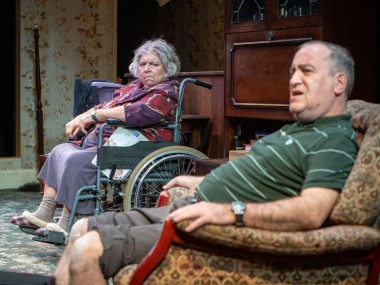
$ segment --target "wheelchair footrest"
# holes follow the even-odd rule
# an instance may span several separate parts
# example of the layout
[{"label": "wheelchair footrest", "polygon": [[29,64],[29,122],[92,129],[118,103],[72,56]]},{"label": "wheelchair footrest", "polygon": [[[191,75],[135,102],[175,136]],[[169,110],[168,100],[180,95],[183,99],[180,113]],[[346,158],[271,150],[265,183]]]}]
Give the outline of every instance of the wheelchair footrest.
[{"label": "wheelchair footrest", "polygon": [[68,237],[66,233],[48,230],[47,230],[41,235],[32,237],[32,240],[42,242],[44,242],[57,245],[65,245],[67,242],[67,237]]}]

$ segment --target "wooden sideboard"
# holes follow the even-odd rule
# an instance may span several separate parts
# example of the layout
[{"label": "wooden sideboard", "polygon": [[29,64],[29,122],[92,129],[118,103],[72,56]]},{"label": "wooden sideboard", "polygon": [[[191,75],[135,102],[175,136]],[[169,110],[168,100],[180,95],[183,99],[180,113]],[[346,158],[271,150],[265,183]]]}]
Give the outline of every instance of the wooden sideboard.
[{"label": "wooden sideboard", "polygon": [[185,90],[183,101],[184,110],[183,117],[196,115],[199,116],[204,116],[210,119],[210,125],[207,140],[205,143],[205,149],[204,153],[211,158],[216,158],[223,157],[225,152],[224,137],[224,71],[209,71],[205,72],[181,72],[178,77],[179,81],[188,77],[193,78],[207,82],[213,85],[212,89],[208,89],[197,86],[193,84],[188,84]]}]

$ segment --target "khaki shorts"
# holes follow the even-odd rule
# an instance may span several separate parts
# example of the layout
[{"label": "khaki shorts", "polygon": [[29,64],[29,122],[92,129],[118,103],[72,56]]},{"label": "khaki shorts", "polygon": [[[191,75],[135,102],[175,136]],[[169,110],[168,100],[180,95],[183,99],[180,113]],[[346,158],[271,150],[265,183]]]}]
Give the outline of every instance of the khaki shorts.
[{"label": "khaki shorts", "polygon": [[191,203],[192,197],[187,197],[178,200],[174,206],[167,206],[156,208],[135,208],[130,211],[117,213],[113,212],[108,212],[101,215],[90,217],[88,220],[88,230],[96,230],[100,235],[104,249],[103,255],[99,259],[100,267],[106,279],[113,276],[123,267],[129,264],[135,264],[140,262],[146,255],[154,245],[161,234],[163,223],[171,210]]}]

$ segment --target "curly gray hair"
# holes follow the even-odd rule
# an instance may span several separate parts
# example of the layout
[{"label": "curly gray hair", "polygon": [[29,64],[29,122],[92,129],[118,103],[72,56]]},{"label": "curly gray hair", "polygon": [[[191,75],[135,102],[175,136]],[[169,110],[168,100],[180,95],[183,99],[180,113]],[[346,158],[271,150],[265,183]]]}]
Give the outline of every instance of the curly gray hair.
[{"label": "curly gray hair", "polygon": [[137,48],[134,53],[134,58],[129,66],[129,70],[132,75],[137,78],[139,77],[138,72],[139,63],[142,55],[153,52],[155,54],[159,57],[165,68],[166,72],[166,78],[176,77],[180,70],[180,61],[178,56],[173,45],[169,43],[162,39],[154,39],[145,41],[142,45]]}]

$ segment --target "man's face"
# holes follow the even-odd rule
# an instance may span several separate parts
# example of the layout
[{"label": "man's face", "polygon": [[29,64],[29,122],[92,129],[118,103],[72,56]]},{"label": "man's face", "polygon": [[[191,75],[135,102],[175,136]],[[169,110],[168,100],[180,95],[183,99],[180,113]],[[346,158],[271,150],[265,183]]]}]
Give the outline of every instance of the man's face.
[{"label": "man's face", "polygon": [[325,116],[334,115],[333,111],[335,96],[334,89],[336,82],[335,75],[329,74],[329,60],[330,50],[322,44],[314,44],[300,49],[294,56],[290,72],[291,77],[289,82],[290,98],[290,105],[289,110],[294,116],[296,120],[305,123],[310,122]]},{"label": "man's face", "polygon": [[138,74],[139,72],[139,79],[143,82],[144,86],[148,88],[157,84],[165,80],[166,71],[164,66],[160,59],[156,54],[152,53],[148,53],[141,56],[139,63]]}]

